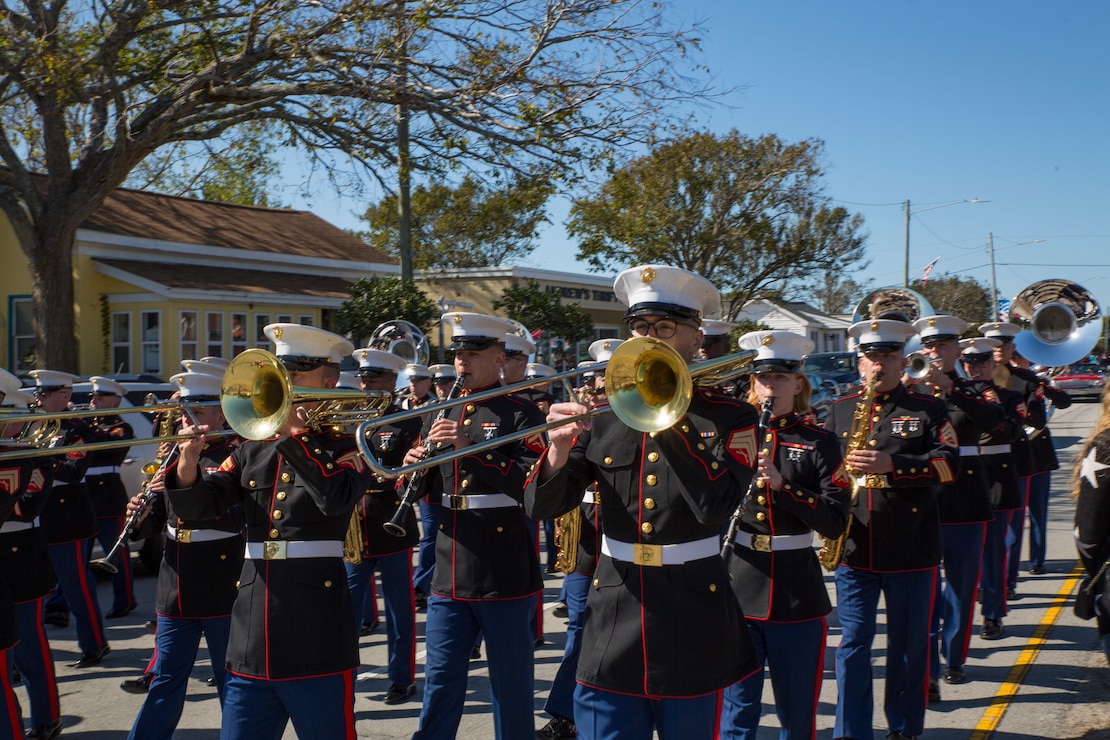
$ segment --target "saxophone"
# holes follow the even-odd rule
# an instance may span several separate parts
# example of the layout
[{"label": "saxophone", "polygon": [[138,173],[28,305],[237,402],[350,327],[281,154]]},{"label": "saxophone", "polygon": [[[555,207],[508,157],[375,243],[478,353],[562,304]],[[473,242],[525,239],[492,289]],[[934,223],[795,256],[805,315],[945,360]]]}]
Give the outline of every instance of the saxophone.
[{"label": "saxophone", "polygon": [[573,509],[561,515],[555,519],[555,528],[554,541],[557,548],[556,567],[561,573],[568,574],[574,572],[577,562],[578,546],[581,536],[581,529],[583,513],[580,505],[576,505]]},{"label": "saxophone", "polygon": [[[853,416],[849,439],[845,454],[862,449],[866,446],[869,429],[869,419],[878,381],[877,373],[869,379],[864,392],[857,402]],[[818,560],[827,571],[835,571],[843,559],[845,545],[852,522],[853,512],[861,485],[859,471],[847,468],[853,479],[851,500],[845,530],[837,539],[822,538],[824,542],[818,554]]]}]

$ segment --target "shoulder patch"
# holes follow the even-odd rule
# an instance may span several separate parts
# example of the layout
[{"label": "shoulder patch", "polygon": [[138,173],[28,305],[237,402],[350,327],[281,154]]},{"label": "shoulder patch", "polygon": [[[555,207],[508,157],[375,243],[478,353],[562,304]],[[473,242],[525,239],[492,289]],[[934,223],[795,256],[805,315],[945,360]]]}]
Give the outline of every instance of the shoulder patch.
[{"label": "shoulder patch", "polygon": [[0,491],[9,495],[13,495],[19,492],[20,469],[17,467],[0,470]]},{"label": "shoulder patch", "polygon": [[28,492],[37,493],[43,491],[45,484],[45,477],[40,468],[36,468],[33,472],[27,487]]},{"label": "shoulder patch", "polygon": [[756,451],[757,447],[756,430],[753,426],[732,432],[728,439],[727,450],[731,456],[744,466],[754,468],[756,463]]},{"label": "shoulder patch", "polygon": [[848,488],[851,486],[852,482],[846,466],[842,461],[831,476],[833,484],[842,489]]},{"label": "shoulder patch", "polygon": [[356,449],[342,456],[337,459],[337,464],[360,473],[366,469],[366,464],[364,459]]},{"label": "shoulder patch", "polygon": [[952,468],[946,459],[940,458],[931,459],[931,464],[936,474],[940,484],[947,484],[952,482],[955,478]]},{"label": "shoulder patch", "polygon": [[229,472],[235,470],[235,464],[233,456],[229,455],[220,465],[218,469],[224,472]]},{"label": "shoulder patch", "polygon": [[959,447],[959,443],[958,436],[950,420],[946,419],[942,424],[939,431],[941,443],[946,447],[955,449]]}]

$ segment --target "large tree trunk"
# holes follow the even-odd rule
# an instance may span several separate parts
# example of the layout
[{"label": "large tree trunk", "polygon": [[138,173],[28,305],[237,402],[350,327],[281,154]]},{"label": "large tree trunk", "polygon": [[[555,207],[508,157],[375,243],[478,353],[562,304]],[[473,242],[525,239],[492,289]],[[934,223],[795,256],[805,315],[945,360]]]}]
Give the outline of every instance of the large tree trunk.
[{"label": "large tree trunk", "polygon": [[32,237],[38,243],[21,245],[28,256],[32,282],[32,313],[35,336],[35,364],[37,368],[77,373],[79,352],[75,328],[75,297],[72,271],[76,226],[59,225],[60,219],[45,219],[48,225],[35,231]]}]

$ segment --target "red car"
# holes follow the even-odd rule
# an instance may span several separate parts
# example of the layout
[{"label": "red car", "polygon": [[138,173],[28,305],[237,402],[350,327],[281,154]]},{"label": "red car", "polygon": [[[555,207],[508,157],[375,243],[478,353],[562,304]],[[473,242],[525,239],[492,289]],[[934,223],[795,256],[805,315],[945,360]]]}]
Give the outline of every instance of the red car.
[{"label": "red car", "polygon": [[1052,378],[1052,385],[1064,391],[1074,400],[1083,399],[1099,400],[1107,381],[1107,368],[1098,364],[1085,363],[1062,367]]}]

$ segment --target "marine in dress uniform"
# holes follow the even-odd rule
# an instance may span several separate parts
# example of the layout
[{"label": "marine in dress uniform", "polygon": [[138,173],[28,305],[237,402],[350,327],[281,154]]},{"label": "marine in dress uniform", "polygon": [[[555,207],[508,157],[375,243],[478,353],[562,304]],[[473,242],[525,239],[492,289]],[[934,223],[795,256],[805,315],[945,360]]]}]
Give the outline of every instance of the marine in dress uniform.
[{"label": "marine in dress uniform", "polygon": [[755,331],[740,337],[739,348],[758,351],[752,365],[752,388],[749,400],[756,407],[771,403],[768,425],[762,429],[756,481],[746,500],[734,541],[725,545],[731,580],[755,647],[761,669],[725,690],[723,699],[720,738],[753,740],[757,737],[764,685],[763,665],[769,669],[780,727],[779,740],[813,740],[816,730],[817,700],[820,695],[827,630],[826,616],[832,609],[814,548],[814,532],[835,540],[844,532],[850,501],[850,484],[838,439],[830,432],[807,422],[810,387],[801,369],[803,356],[814,349],[813,341],[790,331]]},{"label": "marine in dress uniform", "polygon": [[[84,481],[90,458],[83,452],[65,452],[67,446],[97,441],[95,434],[82,419],[62,420],[61,430],[53,445],[59,452],[51,493],[40,514],[42,530],[48,544],[51,561],[61,590],[76,622],[77,643],[82,655],[73,665],[78,668],[98,665],[111,650],[105,636],[95,581],[89,566],[93,538],[98,532],[97,516]],[[58,412],[67,410],[76,376],[58,371],[33,370],[29,373],[36,381],[36,399],[44,412]],[[58,605],[46,604],[44,620],[49,624],[66,627],[70,616],[60,598]]]},{"label": "marine in dress uniform", "polygon": [[[294,404],[283,427],[271,439],[243,442],[215,472],[202,476],[198,461],[206,439],[202,435],[179,443],[179,462],[167,471],[166,488],[173,511],[186,520],[210,521],[224,516],[233,506],[242,505],[247,543],[229,634],[221,736],[225,740],[244,738],[280,738],[290,718],[299,738],[354,738],[352,671],[359,663],[356,626],[342,558],[343,543],[354,508],[370,485],[370,474],[351,435],[335,429],[306,429],[304,404]],[[295,386],[329,388],[337,383],[340,362],[355,349],[348,340],[321,329],[280,322],[263,328]]]},{"label": "marine in dress uniform", "polygon": [[[384,697],[385,704],[395,705],[406,701],[414,694],[416,624],[413,586],[412,551],[418,541],[415,512],[411,506],[405,507],[404,537],[397,537],[385,531],[383,525],[391,520],[402,500],[396,480],[373,476],[369,487],[356,507],[361,526],[361,559],[358,564],[347,562],[348,585],[356,611],[356,623],[362,625],[364,597],[376,571],[380,571],[386,617],[389,688]],[[361,380],[361,390],[392,392],[405,362],[400,356],[385,351],[367,348],[355,350],[353,357],[359,364],[358,373]],[[398,467],[419,436],[421,421],[417,418],[377,426],[368,441],[377,456],[386,466]],[[400,411],[395,404],[386,413]]]},{"label": "marine in dress uniform", "polygon": [[[559,602],[566,608],[567,632],[563,656],[543,709],[553,718],[536,733],[537,740],[565,740],[576,737],[576,729],[573,721],[575,681],[582,642],[581,635],[584,626],[587,599],[600,551],[601,536],[600,519],[596,484],[591,484],[584,492],[580,507],[580,526],[574,570],[564,576]],[[624,341],[619,339],[603,339],[590,344],[589,352],[595,363],[608,362],[614,350]],[[604,375],[597,377],[595,373],[594,392],[586,399],[591,408],[600,408],[609,404],[604,392]],[[548,376],[556,374],[554,368],[550,368]]]},{"label": "marine in dress uniform", "polygon": [[404,368],[408,376],[408,391],[400,404],[401,409],[408,410],[421,407],[436,400],[436,396],[432,390],[432,371],[425,365],[414,363],[409,363]]},{"label": "marine in dress uniform", "polygon": [[[440,502],[441,494],[432,492],[425,496],[418,502],[421,530],[417,556],[417,565],[413,575],[414,590],[417,608],[421,609],[426,608],[428,595],[431,591],[431,584],[435,566],[435,542],[442,508]],[[436,400],[443,400],[447,396],[457,377],[453,364],[435,364],[430,367]]]},{"label": "marine in dress uniform", "polygon": [[1000,340],[1001,345],[993,351],[999,366],[997,384],[1020,394],[1024,402],[1026,414],[1021,431],[1013,446],[1014,462],[1017,470],[1020,505],[1013,511],[1006,537],[1008,560],[1005,573],[1007,598],[1017,598],[1016,590],[1020,560],[1020,545],[1025,516],[1033,485],[1038,486],[1038,498],[1047,498],[1047,483],[1043,478],[1034,480],[1041,471],[1032,439],[1046,432],[1048,417],[1043,380],[1035,373],[1015,361],[1016,351],[1013,338],[1021,331],[1017,325],[1005,322],[992,322],[979,326],[984,336]]},{"label": "marine in dress uniform", "polygon": [[[989,483],[990,499],[993,515],[987,526],[982,558],[981,589],[981,611],[983,619],[980,636],[988,640],[1000,639],[1004,634],[1003,619],[1006,613],[1006,559],[1008,548],[1007,537],[1013,512],[1024,505],[1024,489],[1019,485],[1015,451],[1018,438],[1024,438],[1024,420],[1028,413],[1021,393],[994,386],[1003,410],[1002,425],[981,434],[979,446],[980,456],[985,466]],[[993,354],[999,343],[995,338],[974,337],[961,341],[961,360],[969,377],[976,380],[993,382],[997,364]]]},{"label": "marine in dress uniform", "polygon": [[906,340],[916,332],[910,323],[885,318],[854,323],[848,332],[857,339],[861,377],[877,379],[872,407],[858,409],[864,390],[835,401],[825,424],[847,451],[857,411],[861,412],[867,440],[859,450],[848,450],[844,460],[858,483],[842,562],[835,572],[838,617],[843,629],[836,655],[838,698],[833,737],[860,740],[871,739],[873,698],[871,655],[880,591],[885,595],[888,640],[884,708],[890,737],[898,740],[920,736],[924,726],[929,657],[930,610],[922,607],[932,601],[941,549],[937,486],[953,482],[958,468],[958,440],[948,416],[946,402],[907,389],[899,382],[907,361],[902,354]]},{"label": "marine in dress uniform", "polygon": [[702,328],[704,336],[701,348],[698,353],[698,359],[715,359],[729,354],[730,345],[729,341],[732,331],[738,324],[721,320],[705,319]]},{"label": "marine in dress uniform", "polygon": [[[750,405],[709,389],[697,388],[684,416],[669,429],[648,434],[628,427],[614,414],[600,415],[589,424],[580,421],[552,429],[537,488],[530,487],[525,503],[534,516],[555,517],[580,504],[583,490],[596,481],[604,530],[602,549],[587,601],[573,718],[580,738],[650,738],[655,730],[661,737],[710,738],[717,732],[720,691],[757,669],[752,644],[721,559],[719,532],[746,492],[756,464],[756,413]],[[690,363],[702,342],[701,316],[719,309],[719,291],[701,276],[670,266],[646,265],[621,272],[614,282],[616,296],[629,307],[624,319],[635,336],[655,336]],[[584,405],[554,404],[547,417],[552,421],[586,412]]]},{"label": "marine in dress uniform", "polygon": [[[85,482],[97,516],[99,529],[96,538],[105,552],[109,552],[118,539],[125,522],[125,512],[129,496],[120,476],[121,465],[128,455],[129,446],[120,446],[89,452]],[[112,413],[127,392],[126,387],[113,379],[101,376],[91,376],[91,388],[90,410],[103,411],[102,415],[94,416],[93,429],[97,441],[118,443],[135,438],[131,424],[124,421],[120,415]],[[106,619],[119,618],[131,613],[137,606],[134,593],[132,569],[129,557],[120,557],[117,572],[112,575],[113,606],[105,615]]]},{"label": "marine in dress uniform", "polygon": [[[1110,558],[1110,393],[1105,388],[1100,399],[1101,411],[1091,433],[1076,458],[1070,486],[1076,496],[1074,524],[1075,543],[1087,578],[1096,579]],[[1110,613],[1096,609],[1097,632],[1106,658],[1110,662]]]},{"label": "marine in dress uniform", "polygon": [[[54,461],[41,457],[10,461],[0,466],[0,495],[14,499],[18,504],[0,527],[0,580],[6,584],[14,612],[19,641],[7,654],[3,667],[5,683],[10,680],[13,667],[19,670],[29,698],[31,726],[27,738],[54,738],[61,732],[59,696],[51,651],[42,620],[43,602],[55,585],[47,544],[39,525],[38,515],[51,491]],[[20,390],[20,380],[6,371],[0,371],[0,405],[24,411],[34,402],[33,397]],[[13,425],[0,431],[0,437],[16,436],[20,425]],[[18,705],[13,703],[16,723],[20,719]],[[0,449],[6,449],[1,438]],[[23,737],[22,729],[16,737]]]},{"label": "marine in dress uniform", "polygon": [[[442,492],[443,508],[436,543],[436,562],[427,609],[425,686],[417,738],[454,738],[466,699],[469,658],[479,632],[484,634],[487,646],[495,737],[521,738],[533,735],[533,654],[534,628],[530,625],[543,581],[521,502],[526,481],[543,449],[541,434],[428,468],[418,484],[418,497]],[[483,401],[457,405],[443,418],[428,419],[421,434],[430,450],[464,449],[468,446],[539,425],[544,417],[535,404],[509,392]],[[441,319],[451,328],[456,372],[465,379],[464,395],[499,387],[505,336],[515,328],[508,320],[471,313],[447,313]],[[410,465],[425,456],[424,445],[407,453],[405,463]]]},{"label": "marine in dress uniform", "polygon": [[[165,535],[163,556],[159,570],[156,594],[157,625],[155,650],[147,696],[134,722],[129,737],[138,740],[173,737],[185,703],[188,679],[195,662],[202,634],[206,641],[218,697],[223,701],[226,674],[225,663],[236,585],[243,564],[242,509],[235,506],[217,518],[201,520],[181,517],[165,494],[163,473],[152,478],[146,495],[150,496],[150,511],[140,522],[133,539]],[[179,399],[186,403],[217,402],[221,391],[221,378],[208,373],[179,373],[170,378]],[[208,435],[198,461],[202,475],[216,472],[238,443],[237,437]],[[218,431],[224,427],[223,413],[219,405],[196,406],[190,410],[198,422]],[[139,493],[129,502],[129,514],[140,507],[143,499]],[[162,461],[167,468],[173,464],[175,452]]]},{"label": "marine in dress uniform", "polygon": [[954,482],[940,487],[939,498],[942,544],[943,579],[938,578],[934,597],[931,628],[929,702],[940,701],[940,679],[950,684],[962,683],[966,678],[965,667],[987,523],[993,518],[986,469],[979,455],[979,440],[982,434],[998,427],[1003,421],[1003,410],[997,393],[989,381],[971,380],[956,371],[960,353],[959,336],[968,329],[967,322],[954,316],[938,315],[923,318],[914,323],[925,354],[931,358],[931,366],[927,374],[919,380],[918,391],[946,400],[949,416],[959,441],[959,469]]}]

